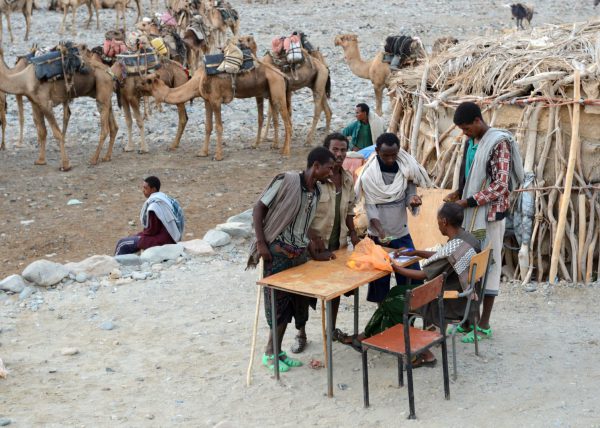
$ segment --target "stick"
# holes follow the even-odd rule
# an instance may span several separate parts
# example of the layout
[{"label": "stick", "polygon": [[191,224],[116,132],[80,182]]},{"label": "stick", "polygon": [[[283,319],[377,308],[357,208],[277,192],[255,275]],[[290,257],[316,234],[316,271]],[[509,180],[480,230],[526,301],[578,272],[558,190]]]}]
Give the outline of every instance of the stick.
[{"label": "stick", "polygon": [[[579,216],[578,229],[578,255],[577,260],[579,264],[578,275],[578,281],[583,281],[585,274],[585,260],[584,255],[585,247],[584,249],[586,234],[586,198],[585,194],[578,194],[578,212]],[[593,214],[593,209],[590,213]],[[575,222],[575,219],[572,220]]]},{"label": "stick", "polygon": [[[411,135],[410,147],[411,151],[410,154],[417,159],[417,144],[420,125],[423,107],[423,97],[419,96],[417,108],[413,123],[413,127]],[[427,79],[429,72],[429,63],[427,62],[424,68],[419,94],[424,94],[426,90],[427,86]]]},{"label": "stick", "polygon": [[[552,252],[549,278],[549,282],[556,283],[559,259],[565,229],[566,217],[570,199],[573,176],[576,161],[576,157],[579,151],[580,144],[579,133],[580,111],[579,104],[573,104],[573,119],[571,141],[566,177],[565,178],[565,191],[562,196],[561,201],[557,229],[553,245]],[[580,78],[579,71],[575,69],[574,99],[579,101],[580,95]]]},{"label": "stick", "polygon": [[[249,363],[247,371],[246,384],[247,388],[251,384],[251,380],[252,370],[256,345],[256,340],[259,317],[261,297],[262,295],[262,286],[257,285],[257,295],[255,313],[254,323],[253,328],[251,346],[251,350]],[[257,267],[259,274],[259,280],[263,279],[263,262],[262,258],[261,258]]]},{"label": "stick", "polygon": [[[587,264],[585,278],[584,282],[588,285],[591,280],[591,277],[593,269],[593,257],[596,245],[598,235],[595,228],[595,222],[596,214],[593,208],[596,202],[597,193],[594,191],[593,198],[590,202],[591,209],[590,210],[590,221],[588,227],[588,238],[586,239],[587,257]],[[593,236],[590,243],[589,241],[592,234]]]},{"label": "stick", "polygon": [[390,132],[396,134],[398,133],[399,125],[399,119],[403,109],[401,101],[399,97],[395,97],[395,103],[393,111],[388,128],[387,132]]}]

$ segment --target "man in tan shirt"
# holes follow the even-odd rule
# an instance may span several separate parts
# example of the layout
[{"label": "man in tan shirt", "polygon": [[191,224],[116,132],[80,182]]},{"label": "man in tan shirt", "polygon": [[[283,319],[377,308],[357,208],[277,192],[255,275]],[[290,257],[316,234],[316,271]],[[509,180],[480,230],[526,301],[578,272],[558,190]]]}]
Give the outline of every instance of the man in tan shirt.
[{"label": "man in tan shirt", "polygon": [[[359,239],[354,226],[354,211],[355,199],[354,184],[352,174],[342,168],[349,145],[347,137],[340,133],[331,133],[325,139],[323,145],[334,155],[335,161],[332,176],[318,183],[321,194],[314,219],[310,227],[311,241],[315,253],[319,254],[325,252],[331,253],[330,257],[335,258],[333,252],[348,245],[348,236],[354,246],[358,243]],[[339,297],[332,301],[333,325],[334,329],[340,301]],[[336,335],[334,331],[334,340]]]}]

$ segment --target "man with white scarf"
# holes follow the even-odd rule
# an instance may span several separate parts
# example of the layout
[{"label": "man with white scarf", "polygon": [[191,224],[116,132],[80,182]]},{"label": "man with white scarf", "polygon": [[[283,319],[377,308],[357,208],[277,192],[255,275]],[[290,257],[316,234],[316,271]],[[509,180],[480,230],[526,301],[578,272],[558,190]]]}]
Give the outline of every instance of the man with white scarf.
[{"label": "man with white scarf", "polygon": [[[376,156],[371,156],[357,180],[355,190],[358,197],[364,194],[366,211],[369,223],[368,228],[368,234],[377,244],[396,249],[402,248],[413,249],[414,245],[407,226],[407,207],[415,216],[418,212],[418,208],[422,203],[421,199],[416,193],[416,187],[430,187],[431,183],[428,174],[415,158],[400,148],[400,142],[397,136],[391,133],[383,133],[376,139]],[[390,275],[369,284],[367,300],[379,303],[385,298],[390,289]],[[400,274],[396,274],[396,284],[407,284],[409,280]],[[419,269],[419,265],[416,263],[409,268]]]},{"label": "man with white scarf", "polygon": [[159,179],[153,175],[145,179],[142,186],[142,192],[147,199],[142,208],[140,214],[140,221],[145,230],[135,235],[120,239],[117,244],[115,251],[115,255],[132,254],[144,249],[167,244],[173,244],[181,240],[184,220],[182,211],[176,201],[160,191],[161,184]]}]

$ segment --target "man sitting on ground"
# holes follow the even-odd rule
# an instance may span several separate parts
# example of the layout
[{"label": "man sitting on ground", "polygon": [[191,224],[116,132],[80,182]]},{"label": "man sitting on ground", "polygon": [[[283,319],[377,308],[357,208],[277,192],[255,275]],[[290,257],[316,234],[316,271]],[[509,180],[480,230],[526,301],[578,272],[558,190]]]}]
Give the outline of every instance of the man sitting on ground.
[{"label": "man sitting on ground", "polygon": [[356,104],[355,111],[356,120],[341,131],[342,134],[347,137],[351,137],[350,146],[350,150],[357,151],[373,145],[377,139],[384,131],[384,126],[383,119],[369,109],[368,105],[364,103]]},{"label": "man sitting on ground", "polygon": [[184,218],[183,213],[177,201],[160,191],[161,183],[159,179],[153,175],[144,180],[142,188],[143,194],[147,199],[141,210],[140,217],[140,222],[144,228],[143,231],[135,235],[120,239],[117,244],[115,251],[115,255],[132,254],[144,249],[167,244],[173,244],[181,240],[184,226]]}]

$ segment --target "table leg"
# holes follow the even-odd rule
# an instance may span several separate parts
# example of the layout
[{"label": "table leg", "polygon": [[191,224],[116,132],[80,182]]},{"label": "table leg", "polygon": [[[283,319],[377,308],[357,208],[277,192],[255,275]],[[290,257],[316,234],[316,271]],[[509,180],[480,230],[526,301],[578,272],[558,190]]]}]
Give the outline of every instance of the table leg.
[{"label": "table leg", "polygon": [[326,303],[327,327],[327,371],[328,393],[328,397],[333,397],[333,375],[332,352],[332,332],[333,328],[332,309],[332,303],[330,299]]},{"label": "table leg", "polygon": [[270,289],[272,318],[271,322],[272,326],[272,336],[274,356],[274,362],[273,360],[274,367],[274,371],[276,380],[280,380],[279,365],[279,353],[280,353],[278,341],[277,326],[276,306],[275,297],[275,289],[271,287]]},{"label": "table leg", "polygon": [[356,337],[359,333],[359,288],[354,289],[354,334]]},{"label": "table leg", "polygon": [[321,300],[321,309],[322,325],[323,347],[325,366],[326,368],[327,366],[327,344],[326,340],[327,336],[326,329],[326,316],[325,307],[326,303],[325,300]]}]

